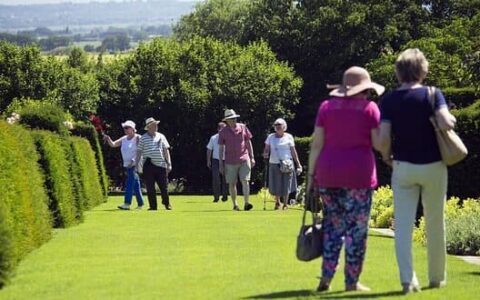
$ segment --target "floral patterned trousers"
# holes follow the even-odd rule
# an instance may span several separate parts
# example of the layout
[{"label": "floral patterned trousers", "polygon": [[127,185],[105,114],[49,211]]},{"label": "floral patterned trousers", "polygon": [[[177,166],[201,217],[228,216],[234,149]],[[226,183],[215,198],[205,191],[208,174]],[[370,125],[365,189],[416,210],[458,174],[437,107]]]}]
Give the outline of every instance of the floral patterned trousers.
[{"label": "floral patterned trousers", "polygon": [[368,227],[372,198],[372,189],[323,188],[319,188],[319,193],[322,199],[324,207],[324,218],[322,223],[324,232],[323,243],[324,247],[322,267],[322,278],[328,279],[332,279],[338,266],[339,257],[343,242],[345,241],[345,285],[355,285],[358,281],[362,268],[365,256],[367,240]]}]

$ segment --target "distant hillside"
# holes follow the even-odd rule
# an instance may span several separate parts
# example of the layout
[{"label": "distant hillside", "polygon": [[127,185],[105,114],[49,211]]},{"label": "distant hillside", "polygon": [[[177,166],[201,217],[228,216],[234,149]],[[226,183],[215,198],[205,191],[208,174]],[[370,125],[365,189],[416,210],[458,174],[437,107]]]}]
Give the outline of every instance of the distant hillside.
[{"label": "distant hillside", "polygon": [[68,26],[73,27],[100,26],[117,25],[135,25],[139,26],[157,24],[170,24],[178,20],[180,16],[188,13],[192,11],[196,2],[189,2],[173,0],[151,0],[147,2],[134,1],[124,2],[112,2],[100,3],[101,2],[79,3],[44,4],[32,5],[0,5],[0,31],[8,30],[7,31],[24,29],[38,27],[64,27]]}]

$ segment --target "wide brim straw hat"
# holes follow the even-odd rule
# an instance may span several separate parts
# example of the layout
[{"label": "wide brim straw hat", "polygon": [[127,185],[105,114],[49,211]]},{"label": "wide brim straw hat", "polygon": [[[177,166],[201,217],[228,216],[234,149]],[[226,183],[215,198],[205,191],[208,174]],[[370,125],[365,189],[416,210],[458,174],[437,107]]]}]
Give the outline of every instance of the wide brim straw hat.
[{"label": "wide brim straw hat", "polygon": [[144,128],[146,130],[148,130],[148,128],[150,125],[156,123],[154,124],[158,124],[161,122],[157,120],[156,121],[153,117],[149,117],[151,118],[146,119],[145,124],[146,124]]},{"label": "wide brim straw hat", "polygon": [[343,77],[342,85],[327,85],[327,88],[333,89],[329,94],[330,96],[341,97],[349,97],[360,93],[366,90],[373,90],[378,96],[382,95],[385,90],[385,87],[371,80],[370,75],[366,69],[359,67],[355,66],[348,69],[344,72]]},{"label": "wide brim straw hat", "polygon": [[225,121],[229,119],[232,119],[240,117],[240,115],[237,115],[233,109],[226,109],[224,113],[224,119],[223,117],[222,121]]}]

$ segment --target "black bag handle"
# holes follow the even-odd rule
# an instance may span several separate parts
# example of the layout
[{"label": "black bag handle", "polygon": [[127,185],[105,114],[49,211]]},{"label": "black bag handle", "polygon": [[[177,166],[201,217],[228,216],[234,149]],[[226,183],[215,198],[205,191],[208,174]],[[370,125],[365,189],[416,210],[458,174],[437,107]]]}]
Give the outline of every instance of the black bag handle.
[{"label": "black bag handle", "polygon": [[[315,197],[314,196],[309,194],[309,191],[306,191],[306,196],[303,215],[302,220],[302,227],[305,226],[306,217],[307,213],[307,201],[311,210],[312,224],[314,226],[318,224],[319,219],[315,214],[316,211],[320,212],[323,211],[323,204],[321,203],[321,199],[320,197],[320,201],[316,201]],[[308,175],[306,181],[306,186],[308,186]]]}]

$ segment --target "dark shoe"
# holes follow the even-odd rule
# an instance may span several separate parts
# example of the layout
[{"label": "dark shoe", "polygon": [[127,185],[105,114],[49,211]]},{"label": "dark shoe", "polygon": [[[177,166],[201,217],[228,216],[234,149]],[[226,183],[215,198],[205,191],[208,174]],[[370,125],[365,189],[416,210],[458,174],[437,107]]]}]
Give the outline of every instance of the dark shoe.
[{"label": "dark shoe", "polygon": [[281,205],[279,202],[276,202],[274,208],[276,210],[280,209]]},{"label": "dark shoe", "polygon": [[172,210],[172,206],[169,204],[164,204],[166,210]]},{"label": "dark shoe", "polygon": [[368,287],[360,283],[358,283],[351,285],[347,285],[346,287],[346,291],[353,291],[368,292],[372,290]]},{"label": "dark shoe", "polygon": [[331,290],[330,289],[330,283],[324,280],[320,280],[320,282],[316,290],[318,292],[322,292]]},{"label": "dark shoe", "polygon": [[226,202],[228,199],[228,197],[222,197],[222,202]]},{"label": "dark shoe", "polygon": [[246,205],[245,203],[244,210],[247,211],[248,211],[252,209],[253,207],[253,205],[249,203],[247,203]]},{"label": "dark shoe", "polygon": [[219,202],[219,199],[214,199],[213,202],[215,203]]},{"label": "dark shoe", "polygon": [[429,284],[429,288],[441,288],[446,286],[446,283],[444,282],[430,282]]},{"label": "dark shoe", "polygon": [[147,209],[150,211],[156,211],[157,209],[158,208],[153,208],[151,207]]},{"label": "dark shoe", "polygon": [[238,211],[240,211],[240,209],[236,204],[233,208],[233,210]]},{"label": "dark shoe", "polygon": [[406,295],[406,294],[420,292],[421,290],[420,286],[412,284],[411,284],[405,283],[407,284],[402,284],[402,293]]}]

